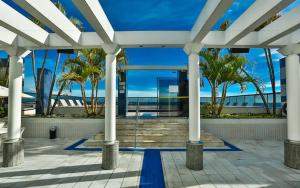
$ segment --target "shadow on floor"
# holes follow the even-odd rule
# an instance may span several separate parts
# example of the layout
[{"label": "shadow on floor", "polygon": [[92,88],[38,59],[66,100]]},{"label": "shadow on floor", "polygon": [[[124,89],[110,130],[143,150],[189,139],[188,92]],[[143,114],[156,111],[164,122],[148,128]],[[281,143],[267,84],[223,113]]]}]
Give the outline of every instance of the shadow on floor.
[{"label": "shadow on floor", "polygon": [[[31,186],[29,187],[46,186],[64,184],[72,183],[87,182],[97,181],[102,180],[117,179],[127,177],[135,177],[140,175],[140,171],[128,171],[130,172],[110,173],[106,173],[95,175],[83,175],[67,177],[57,178],[53,178],[49,179],[49,177],[46,179],[42,179],[27,181],[10,182],[4,183],[0,183],[0,187],[24,187]],[[85,167],[80,165],[80,166],[70,167],[72,168],[65,167],[61,167],[53,169],[54,170],[58,170],[61,172],[54,172],[54,174],[73,173],[87,172],[88,171]],[[37,170],[36,172],[30,171],[31,175],[42,173],[46,173],[42,171],[44,170]],[[15,176],[20,175],[22,174],[18,172],[17,174],[9,173],[1,173],[3,174],[10,175],[8,174]],[[76,172],[71,170],[75,170],[75,167],[77,168],[81,168],[81,170]],[[28,176],[27,171],[22,171],[24,176]]]}]

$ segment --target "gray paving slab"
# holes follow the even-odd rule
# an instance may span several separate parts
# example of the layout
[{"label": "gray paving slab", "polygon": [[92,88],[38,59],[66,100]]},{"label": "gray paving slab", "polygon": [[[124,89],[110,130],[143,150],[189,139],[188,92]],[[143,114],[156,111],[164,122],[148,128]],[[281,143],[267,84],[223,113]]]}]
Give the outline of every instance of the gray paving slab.
[{"label": "gray paving slab", "polygon": [[[101,168],[102,154],[101,152],[78,151],[66,151],[64,148],[76,142],[76,140],[60,139],[53,140],[45,139],[25,139],[25,163],[21,166],[10,168],[0,168],[0,188],[9,187],[13,188],[22,187],[51,187],[56,188],[60,187],[65,188],[70,187],[74,188],[103,187],[136,187],[138,186],[143,156],[143,152],[120,152],[120,165],[114,170],[104,170]],[[0,154],[0,164],[2,161],[2,154]]]}]

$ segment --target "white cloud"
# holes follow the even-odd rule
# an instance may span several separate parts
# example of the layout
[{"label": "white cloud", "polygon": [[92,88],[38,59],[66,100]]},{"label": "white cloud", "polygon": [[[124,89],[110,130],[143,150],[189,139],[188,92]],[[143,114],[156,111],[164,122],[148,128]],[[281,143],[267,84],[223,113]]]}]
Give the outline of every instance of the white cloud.
[{"label": "white cloud", "polygon": [[[269,82],[265,83],[265,88],[267,89],[272,87],[270,80]],[[278,81],[275,81],[275,87],[280,87],[281,85],[280,80],[276,80]]]},{"label": "white cloud", "polygon": [[211,97],[211,92],[209,91],[201,91],[200,93],[200,97]]},{"label": "white cloud", "polygon": [[[271,49],[271,54],[272,56],[276,56],[275,60],[276,59],[279,60],[280,59],[284,57],[284,56],[277,51],[279,49]],[[265,53],[261,53],[260,55],[259,53],[259,57],[265,57]]]},{"label": "white cloud", "polygon": [[[72,96],[81,96],[79,97],[83,96],[81,94],[81,90],[79,89],[72,89]],[[99,89],[98,92],[98,97],[104,97],[105,95],[105,93],[103,89]],[[91,90],[87,90],[86,88],[85,92],[86,90],[86,96],[89,97],[91,96]]]},{"label": "white cloud", "polygon": [[143,90],[128,90],[128,96],[131,97],[157,97],[157,88],[149,88],[151,89]]}]

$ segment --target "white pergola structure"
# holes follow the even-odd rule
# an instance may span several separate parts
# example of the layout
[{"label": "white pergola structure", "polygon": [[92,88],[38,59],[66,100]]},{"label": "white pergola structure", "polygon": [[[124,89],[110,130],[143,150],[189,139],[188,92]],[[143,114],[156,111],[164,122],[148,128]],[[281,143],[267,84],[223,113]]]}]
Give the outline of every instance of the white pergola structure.
[{"label": "white pergola structure", "polygon": [[[300,75],[299,58],[296,54],[300,53],[300,5],[294,8],[260,31],[253,31],[266,20],[291,4],[295,0],[257,0],[225,31],[211,31],[212,27],[223,15],[235,0],[207,0],[204,7],[190,31],[114,31],[98,0],[73,0],[73,2],[92,27],[95,32],[80,32],[55,6],[50,0],[13,0],[22,8],[51,29],[55,33],[50,33],[38,26],[4,2],[0,0],[0,49],[5,50],[10,56],[10,68],[8,136],[8,140],[5,144],[10,146],[5,146],[11,153],[4,155],[6,166],[16,165],[10,159],[20,153],[22,149],[16,147],[20,145],[21,117],[22,60],[27,50],[38,49],[58,49],[103,48],[107,54],[106,59],[106,84],[105,107],[105,144],[103,154],[103,168],[116,168],[117,161],[116,120],[115,106],[116,88],[116,56],[120,48],[157,48],[161,47],[168,48],[183,48],[188,57],[189,89],[189,144],[200,145],[200,106],[199,59],[198,52],[203,48],[281,48],[281,53],[288,56],[286,60],[287,66],[287,97],[289,101],[288,106],[288,130],[286,150],[286,165],[299,168],[300,159],[290,155],[295,150],[300,150]],[[189,167],[200,164],[188,154],[187,162]],[[187,153],[194,148],[188,148]]]}]

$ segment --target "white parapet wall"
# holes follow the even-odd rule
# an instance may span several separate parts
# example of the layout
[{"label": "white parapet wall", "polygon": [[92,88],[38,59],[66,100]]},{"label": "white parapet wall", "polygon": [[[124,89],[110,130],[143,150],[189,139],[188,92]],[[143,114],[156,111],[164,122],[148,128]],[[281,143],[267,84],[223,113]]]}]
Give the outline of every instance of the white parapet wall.
[{"label": "white parapet wall", "polygon": [[[228,139],[254,139],[277,140],[283,140],[286,138],[287,130],[287,123],[286,119],[201,119],[201,129],[211,133],[221,138]],[[49,130],[51,126],[57,126],[57,138],[88,138],[94,135],[99,132],[104,131],[104,119],[97,119],[87,118],[83,119],[77,118],[49,118],[27,117],[23,117],[22,120],[22,124],[25,128],[24,132],[23,137],[43,138],[49,138]],[[185,118],[174,118],[171,120],[186,123],[187,119]],[[129,122],[134,123],[134,120],[130,119]]]},{"label": "white parapet wall", "polygon": [[202,129],[208,132],[212,133],[221,138],[228,139],[254,139],[275,140],[282,140],[286,139],[287,133],[287,119],[202,119],[201,123]]},{"label": "white parapet wall", "polygon": [[50,127],[55,126],[57,127],[57,138],[88,138],[99,132],[104,131],[104,119],[94,119],[90,118],[86,119],[72,118],[49,118],[27,117],[23,117],[22,120],[22,124],[25,128],[23,135],[24,138],[28,137],[33,138],[49,138],[49,131]]}]

